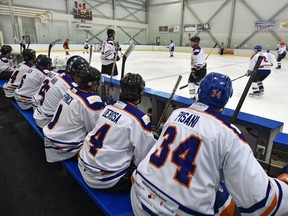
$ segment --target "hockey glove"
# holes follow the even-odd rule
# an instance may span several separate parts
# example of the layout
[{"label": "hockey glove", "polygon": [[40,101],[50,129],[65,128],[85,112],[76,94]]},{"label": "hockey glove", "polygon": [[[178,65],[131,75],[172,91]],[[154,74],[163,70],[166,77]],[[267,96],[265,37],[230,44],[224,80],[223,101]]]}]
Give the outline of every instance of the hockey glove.
[{"label": "hockey glove", "polygon": [[246,76],[250,76],[251,75],[253,71],[249,70],[247,70],[246,75]]},{"label": "hockey glove", "polygon": [[195,78],[199,77],[198,76],[197,70],[195,68],[191,68],[191,75]]}]

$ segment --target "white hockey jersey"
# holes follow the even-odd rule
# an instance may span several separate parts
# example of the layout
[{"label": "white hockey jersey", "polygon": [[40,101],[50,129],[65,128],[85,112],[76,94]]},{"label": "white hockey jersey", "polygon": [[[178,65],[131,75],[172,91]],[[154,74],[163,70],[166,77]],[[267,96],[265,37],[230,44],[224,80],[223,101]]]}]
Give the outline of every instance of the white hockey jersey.
[{"label": "white hockey jersey", "polygon": [[278,53],[278,55],[280,55],[284,53],[285,51],[286,53],[287,48],[285,43],[284,45],[280,45],[277,51]]},{"label": "white hockey jersey", "polygon": [[88,132],[92,130],[98,118],[100,112],[103,108],[105,104],[101,100],[99,96],[93,93],[89,93],[80,89],[74,89],[68,90],[61,100],[51,122],[44,127],[43,129],[46,158],[48,162],[55,162],[64,160],[72,157],[76,155],[79,151]]},{"label": "white hockey jersey", "polygon": [[23,62],[19,64],[18,64],[15,69],[7,83],[6,82],[3,86],[3,89],[5,93],[5,96],[10,98],[13,97],[14,97],[15,90],[18,88],[22,79],[22,77],[24,74],[26,72],[34,65],[28,62]]},{"label": "white hockey jersey", "polygon": [[121,177],[125,175],[132,161],[137,166],[146,155],[156,141],[151,132],[150,118],[132,104],[118,101],[113,105],[108,105],[102,111],[94,129],[89,133],[85,139],[84,144],[79,154],[79,158],[78,163],[80,171],[86,183],[93,188],[109,188],[115,185]]},{"label": "white hockey jersey", "polygon": [[169,51],[172,52],[174,51],[175,47],[175,43],[173,41],[169,46]]},{"label": "white hockey jersey", "polygon": [[288,185],[277,179],[269,178],[254,156],[250,147],[236,127],[227,122],[221,114],[201,103],[196,103],[187,108],[181,108],[174,111],[165,124],[161,135],[157,142],[133,174],[134,182],[131,192],[131,199],[133,210],[136,215],[214,215],[214,205],[216,193],[220,180],[220,171],[222,169],[226,186],[240,210],[242,215],[273,215],[282,215],[288,211]]},{"label": "white hockey jersey", "polygon": [[108,65],[112,63],[113,63],[116,51],[115,49],[115,45],[113,40],[110,40],[108,39],[104,41],[103,42],[101,46],[101,55],[100,53],[101,63],[103,65]]},{"label": "white hockey jersey", "polygon": [[265,70],[270,71],[271,71],[271,68],[273,64],[274,63],[270,64],[272,63],[268,60],[271,60],[271,57],[268,57],[266,52],[255,52],[250,58],[249,67],[248,65],[248,70],[254,71],[253,70],[257,62],[259,56],[263,56],[264,57],[260,64],[260,67],[259,65],[258,70],[265,71]]},{"label": "white hockey jersey", "polygon": [[15,91],[15,93],[14,97],[20,108],[25,110],[31,108],[32,108],[32,97],[37,93],[39,88],[46,77],[50,72],[50,71],[41,67],[36,66],[36,68],[32,68],[27,71],[22,77],[21,82],[19,86]]},{"label": "white hockey jersey", "polygon": [[12,71],[14,70],[13,65],[12,59],[9,59],[5,56],[1,54],[0,55],[0,73],[6,71]]},{"label": "white hockey jersey", "polygon": [[205,58],[204,53],[201,47],[198,46],[198,47],[193,48],[193,50],[191,56],[191,68],[194,68],[198,70],[204,67],[206,63],[205,62]]},{"label": "white hockey jersey", "polygon": [[73,79],[68,75],[63,72],[65,71],[60,71],[56,72],[52,72],[53,76],[48,76],[43,82],[40,88],[38,93],[33,98],[32,103],[38,105],[34,112],[33,116],[38,126],[42,128],[51,121],[54,114],[60,101],[68,89],[70,89],[77,86]]}]

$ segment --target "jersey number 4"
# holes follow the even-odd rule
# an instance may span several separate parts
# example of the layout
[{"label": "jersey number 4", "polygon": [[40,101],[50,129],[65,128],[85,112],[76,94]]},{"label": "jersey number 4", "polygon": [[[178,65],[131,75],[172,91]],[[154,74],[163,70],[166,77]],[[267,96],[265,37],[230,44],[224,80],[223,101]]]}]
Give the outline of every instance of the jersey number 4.
[{"label": "jersey number 4", "polygon": [[173,179],[183,186],[189,188],[193,175],[195,174],[196,168],[195,160],[202,143],[202,140],[194,135],[193,134],[181,142],[179,143],[178,147],[171,152],[170,147],[173,144],[178,133],[176,127],[171,126],[166,129],[163,135],[164,139],[160,146],[160,149],[156,149],[156,150],[150,157],[150,164],[160,169],[164,167],[169,156],[171,155],[171,163],[177,167],[176,171],[173,177]]},{"label": "jersey number 4", "polygon": [[89,153],[95,157],[99,149],[101,149],[103,145],[105,137],[109,130],[111,126],[111,125],[105,123],[103,126],[102,126],[91,136],[89,141],[88,142],[90,146]]}]

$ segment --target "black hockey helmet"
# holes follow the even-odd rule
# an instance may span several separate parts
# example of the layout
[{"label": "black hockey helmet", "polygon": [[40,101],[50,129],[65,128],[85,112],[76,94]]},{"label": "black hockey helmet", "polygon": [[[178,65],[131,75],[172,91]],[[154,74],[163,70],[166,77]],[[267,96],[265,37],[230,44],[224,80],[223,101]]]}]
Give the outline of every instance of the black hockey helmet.
[{"label": "black hockey helmet", "polygon": [[31,49],[25,49],[24,51],[23,49],[22,56],[23,54],[23,59],[24,61],[28,61],[36,58],[36,54],[35,50]]},{"label": "black hockey helmet", "polygon": [[1,51],[2,55],[5,55],[12,52],[12,47],[9,45],[4,45],[1,47]]},{"label": "black hockey helmet", "polygon": [[190,41],[198,43],[200,42],[200,37],[196,36],[193,36],[190,40]]},{"label": "black hockey helmet", "polygon": [[121,90],[120,97],[121,99],[125,99],[129,101],[141,101],[142,93],[144,89],[145,85],[145,82],[141,76],[141,75],[133,73],[127,73],[120,81],[120,86]]},{"label": "black hockey helmet", "polygon": [[97,82],[97,86],[98,88],[101,77],[101,72],[94,67],[88,66],[84,66],[86,67],[79,68],[76,73],[76,77],[81,79],[82,80],[76,83],[80,86],[78,87],[85,86],[86,88],[88,87],[92,87],[93,83],[94,85],[96,81]]},{"label": "black hockey helmet", "polygon": [[72,74],[72,75],[76,75],[76,73],[80,68],[84,67],[89,66],[89,62],[88,64],[87,60],[80,56],[76,55],[71,57],[67,60],[66,67],[66,71]]},{"label": "black hockey helmet", "polygon": [[115,33],[116,32],[112,29],[107,29],[107,35],[108,37],[112,37]]},{"label": "black hockey helmet", "polygon": [[37,65],[35,66],[40,66],[46,68],[46,69],[50,69],[52,63],[52,59],[50,58],[46,55],[41,54],[37,56],[35,64]]}]

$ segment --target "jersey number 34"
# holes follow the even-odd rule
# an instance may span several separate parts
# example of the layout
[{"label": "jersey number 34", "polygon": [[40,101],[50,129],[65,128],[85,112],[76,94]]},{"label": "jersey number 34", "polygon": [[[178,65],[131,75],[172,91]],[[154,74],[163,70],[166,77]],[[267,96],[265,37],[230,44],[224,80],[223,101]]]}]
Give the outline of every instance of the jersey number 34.
[{"label": "jersey number 34", "polygon": [[171,163],[175,165],[177,168],[175,173],[173,179],[183,186],[189,188],[193,175],[195,174],[196,168],[195,160],[202,143],[201,139],[192,134],[187,138],[179,143],[179,144],[171,153],[170,147],[174,142],[178,133],[176,127],[170,125],[163,134],[164,139],[160,146],[160,149],[156,149],[154,153],[150,157],[150,164],[160,169],[164,167],[166,163],[169,156],[171,155]]}]

